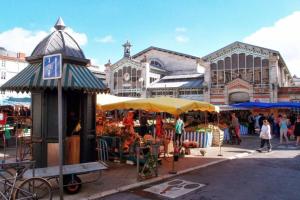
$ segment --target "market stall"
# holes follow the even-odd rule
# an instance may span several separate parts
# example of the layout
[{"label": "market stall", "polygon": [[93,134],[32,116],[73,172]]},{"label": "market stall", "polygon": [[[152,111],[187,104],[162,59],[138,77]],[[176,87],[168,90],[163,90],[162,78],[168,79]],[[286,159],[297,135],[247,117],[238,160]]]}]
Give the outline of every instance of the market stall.
[{"label": "market stall", "polygon": [[[128,113],[138,114],[133,110],[143,110],[149,112],[158,112],[156,113],[164,112],[172,114],[173,116],[177,116],[181,114],[192,110],[198,114],[200,113],[195,111],[202,111],[204,116],[206,112],[218,112],[218,108],[210,104],[205,102],[193,101],[184,99],[180,99],[167,97],[160,97],[158,98],[140,99],[125,101],[103,105],[101,107],[102,111],[108,111],[117,109],[128,110],[132,110]],[[187,117],[185,126],[185,130],[181,138],[181,142],[186,142],[195,143],[194,147],[208,147],[212,145],[212,136],[215,131],[216,133],[217,126],[211,125],[204,121],[195,124],[196,121],[195,118],[191,118]],[[129,134],[125,131],[121,132],[124,125],[123,122],[119,120],[111,123],[107,122],[109,125],[104,126],[104,135],[110,135],[115,134],[111,132],[114,132],[124,137]],[[164,125],[164,139],[171,141],[174,137],[174,125],[175,121],[174,118],[165,118],[163,123]],[[152,131],[149,131],[150,135],[156,140],[156,121],[153,116],[152,120],[148,120],[148,125],[153,127]],[[135,119],[133,125],[134,127],[139,126],[139,119]]]},{"label": "market stall", "polygon": [[[99,135],[99,141],[100,147],[105,140],[108,152],[108,157],[120,157],[120,160],[129,160],[136,163],[138,157],[139,163],[142,159],[136,155],[136,148],[144,149],[145,145],[151,147],[145,152],[157,152],[155,149],[160,146],[158,153],[166,154],[174,151],[172,140],[174,140],[174,130],[175,118],[180,115],[185,119],[185,129],[179,142],[188,148],[191,147],[200,147],[204,148],[212,145],[214,134],[219,133],[215,138],[220,138],[220,132],[217,132],[217,125],[209,124],[207,120],[200,120],[201,116],[207,119],[207,113],[212,112],[218,112],[218,108],[208,103],[183,99],[164,97],[159,98],[137,99],[130,99],[126,101],[121,100],[118,102],[97,106],[103,115],[101,119],[107,118],[103,122],[103,128],[98,128],[104,130]],[[124,113],[124,118],[111,118],[108,120],[105,113],[114,110],[120,110]],[[161,135],[161,129],[159,125],[163,125],[163,134]],[[145,125],[147,123],[146,134],[144,133]],[[148,159],[141,162],[147,163]],[[106,157],[100,153],[100,157]],[[154,157],[158,158],[160,156],[156,155]],[[189,114],[188,111],[194,111]]]}]

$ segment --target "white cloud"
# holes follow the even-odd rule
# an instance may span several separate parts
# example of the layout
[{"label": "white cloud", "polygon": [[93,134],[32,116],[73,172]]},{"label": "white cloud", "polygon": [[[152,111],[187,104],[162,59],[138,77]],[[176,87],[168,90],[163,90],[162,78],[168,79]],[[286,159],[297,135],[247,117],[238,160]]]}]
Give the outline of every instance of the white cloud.
[{"label": "white cloud", "polygon": [[102,73],[105,69],[104,65],[99,63],[99,60],[96,58],[92,58],[90,59],[91,61],[91,65],[96,66],[98,67],[99,71],[102,71]]},{"label": "white cloud", "polygon": [[288,67],[292,75],[295,74],[300,77],[300,28],[299,24],[300,20],[300,11],[297,11],[288,16],[284,17],[275,22],[272,26],[267,27],[263,27],[244,39],[244,42],[264,47],[276,50],[280,52]]},{"label": "white cloud", "polygon": [[187,32],[187,28],[183,27],[176,27],[175,31],[178,32],[184,33]]},{"label": "white cloud", "polygon": [[65,30],[66,32],[70,34],[79,45],[82,46],[86,45],[88,42],[88,38],[86,34],[85,33],[81,33],[77,32],[72,29],[67,27]]},{"label": "white cloud", "polygon": [[175,37],[176,41],[179,43],[185,43],[189,42],[189,38],[187,36],[181,35],[179,35]]},{"label": "white cloud", "polygon": [[[53,28],[48,31],[40,30],[28,30],[20,27],[16,27],[2,32],[0,32],[0,46],[5,48],[8,50],[18,52],[23,52],[27,54],[25,55],[30,55],[37,44],[54,30]],[[82,46],[86,44],[88,40],[86,34],[76,32],[70,28],[66,28],[66,32],[68,32],[78,43],[78,44]]]},{"label": "white cloud", "polygon": [[19,27],[14,28],[0,33],[0,45],[8,50],[14,51],[17,52],[23,52],[27,54],[25,55],[28,55],[32,52],[34,47],[45,37],[49,34],[48,32],[44,31],[32,31],[24,29]]},{"label": "white cloud", "polygon": [[108,35],[106,36],[105,36],[101,38],[96,38],[95,41],[101,43],[111,43],[115,42],[115,41],[112,36],[113,35]]}]

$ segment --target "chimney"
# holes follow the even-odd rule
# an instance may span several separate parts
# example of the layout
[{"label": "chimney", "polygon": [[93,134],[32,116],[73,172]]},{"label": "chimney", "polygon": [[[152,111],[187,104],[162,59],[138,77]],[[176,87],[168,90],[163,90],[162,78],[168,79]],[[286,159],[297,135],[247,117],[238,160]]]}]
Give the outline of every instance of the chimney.
[{"label": "chimney", "polygon": [[25,57],[26,57],[25,53],[23,53],[19,52],[18,54],[17,52],[17,58],[21,59],[19,60],[24,60],[25,62]]}]

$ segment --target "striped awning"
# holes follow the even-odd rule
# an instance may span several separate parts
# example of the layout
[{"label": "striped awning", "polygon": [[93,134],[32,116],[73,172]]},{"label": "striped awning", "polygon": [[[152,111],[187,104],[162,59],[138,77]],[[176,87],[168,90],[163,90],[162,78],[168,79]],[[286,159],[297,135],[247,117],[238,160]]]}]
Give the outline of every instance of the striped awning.
[{"label": "striped awning", "polygon": [[[26,91],[26,92],[34,90],[56,89],[57,85],[57,80],[54,79],[50,80],[44,80],[42,76],[43,71],[42,64],[40,63],[38,64],[30,64],[23,70],[4,84],[1,86],[0,90],[7,90],[20,92]],[[62,86],[64,90],[82,90],[90,92],[98,92],[102,91],[106,89],[106,87],[101,80],[97,79],[91,71],[86,67],[78,65],[72,64],[64,64],[63,69],[62,80]]]}]

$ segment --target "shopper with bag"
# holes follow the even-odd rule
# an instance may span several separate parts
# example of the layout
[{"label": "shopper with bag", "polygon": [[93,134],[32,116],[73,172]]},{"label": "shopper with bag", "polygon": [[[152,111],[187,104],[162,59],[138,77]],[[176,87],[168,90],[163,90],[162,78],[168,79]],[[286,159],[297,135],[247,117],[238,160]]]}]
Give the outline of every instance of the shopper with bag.
[{"label": "shopper with bag", "polygon": [[184,123],[180,116],[176,118],[178,119],[177,120],[175,126],[175,141],[176,145],[182,146],[181,137],[184,131]]},{"label": "shopper with bag", "polygon": [[262,152],[262,150],[264,147],[265,143],[267,143],[268,152],[271,152],[271,141],[270,143],[271,139],[271,130],[270,125],[268,121],[269,120],[263,120],[263,123],[260,134],[261,142],[260,148],[256,150],[259,152]]}]

